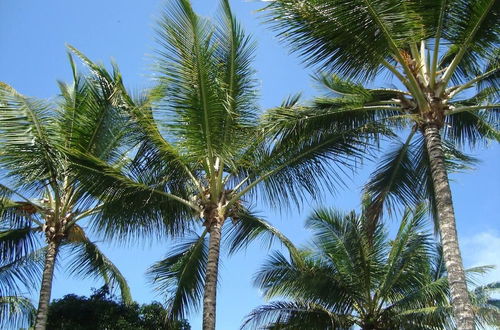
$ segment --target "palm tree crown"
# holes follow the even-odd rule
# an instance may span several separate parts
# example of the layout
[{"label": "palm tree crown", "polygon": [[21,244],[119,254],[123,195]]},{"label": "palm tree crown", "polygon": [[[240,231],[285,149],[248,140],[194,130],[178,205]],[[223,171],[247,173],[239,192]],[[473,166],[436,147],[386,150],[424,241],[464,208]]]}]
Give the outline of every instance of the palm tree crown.
[{"label": "palm tree crown", "polygon": [[[301,250],[289,258],[278,252],[274,253],[256,275],[255,282],[263,291],[266,298],[284,298],[289,300],[271,302],[254,310],[248,317],[244,326],[253,329],[262,325],[267,329],[350,329],[355,326],[365,329],[434,329],[453,328],[447,278],[441,251],[430,235],[424,232],[426,210],[420,206],[413,212],[406,210],[394,239],[390,240],[384,227],[379,224],[374,234],[369,225],[369,217],[357,215],[353,212],[347,214],[329,209],[318,209],[307,221],[307,227],[313,230],[312,246]],[[491,321],[491,315],[498,315],[499,310],[483,298],[478,306],[477,322]],[[488,267],[470,269],[470,273],[483,273]]]},{"label": "palm tree crown", "polygon": [[101,207],[94,198],[87,195],[69,169],[70,163],[61,149],[70,148],[85,151],[110,162],[120,161],[123,144],[120,109],[114,104],[116,91],[121,88],[121,76],[116,69],[112,76],[103,67],[95,66],[97,71],[87,76],[80,76],[70,55],[74,79],[72,84],[60,83],[61,96],[56,105],[23,96],[6,84],[0,85],[0,146],[0,167],[7,174],[0,185],[0,252],[2,259],[16,261],[43,250],[45,260],[36,325],[36,329],[44,329],[45,325],[54,269],[60,247],[66,250],[75,257],[69,264],[69,272],[80,275],[102,277],[107,283],[114,282],[119,285],[123,299],[127,302],[131,300],[129,289],[122,275],[118,270],[89,239],[79,224],[82,219],[99,211]]}]

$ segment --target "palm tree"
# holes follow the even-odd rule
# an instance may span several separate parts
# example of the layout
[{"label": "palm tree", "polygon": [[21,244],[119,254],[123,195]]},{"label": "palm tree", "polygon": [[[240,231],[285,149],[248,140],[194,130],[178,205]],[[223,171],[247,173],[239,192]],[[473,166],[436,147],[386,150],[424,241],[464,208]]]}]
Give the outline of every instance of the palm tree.
[{"label": "palm tree", "polygon": [[[23,96],[6,84],[0,84],[0,166],[6,175],[0,186],[0,248],[2,257],[12,261],[26,256],[39,249],[43,249],[45,257],[35,329],[45,329],[54,271],[60,250],[64,249],[74,257],[66,271],[84,276],[102,277],[107,283],[111,282],[118,283],[124,300],[130,302],[130,292],[125,280],[119,271],[87,236],[80,225],[81,221],[101,208],[97,201],[84,193],[76,178],[69,171],[69,161],[60,150],[61,147],[83,150],[108,161],[120,161],[123,139],[123,128],[119,108],[114,105],[116,90],[121,88],[121,76],[116,69],[111,76],[103,68],[95,66],[97,71],[87,76],[82,76],[77,73],[75,64],[70,55],[70,61],[74,79],[72,84],[60,83],[61,96],[56,105]],[[46,241],[42,248],[41,241]]]},{"label": "palm tree", "polygon": [[[114,237],[168,232],[173,235],[181,235],[198,223],[206,227],[199,240],[208,238],[207,250],[193,247],[198,254],[203,253],[206,260],[206,271],[190,275],[203,279],[204,290],[196,288],[188,294],[203,296],[203,329],[215,329],[216,287],[223,226],[229,218],[236,224],[244,218],[255,218],[249,210],[249,204],[258,191],[261,198],[273,205],[284,205],[291,200],[298,202],[304,194],[316,195],[323,187],[332,188],[337,182],[338,168],[349,164],[364,153],[367,137],[381,130],[375,125],[363,125],[346,130],[336,127],[305,138],[282,140],[278,129],[270,136],[259,122],[256,102],[256,83],[251,65],[255,45],[234,19],[227,0],[222,1],[219,20],[213,23],[195,14],[188,0],[178,0],[172,2],[163,13],[158,29],[159,48],[157,62],[160,85],[138,101],[129,98],[123,102],[137,126],[133,136],[138,146],[132,154],[133,159],[114,166],[85,153],[69,151],[78,177],[91,194],[100,198],[104,206],[95,221],[103,231]],[[254,227],[267,227],[261,221],[254,221]]]},{"label": "palm tree", "polygon": [[[454,328],[451,318],[448,284],[440,249],[423,229],[426,210],[420,206],[413,212],[405,211],[395,238],[390,240],[383,225],[378,226],[373,233],[366,215],[358,216],[353,212],[345,214],[331,209],[316,210],[307,221],[307,227],[313,231],[313,244],[308,248],[301,249],[289,259],[280,252],[275,252],[256,275],[255,281],[267,298],[283,297],[286,301],[273,301],[252,311],[246,320],[242,328],[291,329],[350,329],[355,326],[365,329],[433,329]],[[497,309],[483,299],[483,310],[477,314],[498,313]],[[470,269],[470,273],[483,273],[485,267]],[[477,320],[484,321],[485,317]]]},{"label": "palm tree", "polygon": [[[395,164],[405,156],[412,137],[418,132],[422,135],[431,176],[430,184],[435,198],[442,244],[450,280],[458,329],[470,329],[474,327],[472,309],[469,298],[458,244],[452,198],[445,162],[445,153],[442,136],[458,145],[468,144],[472,146],[489,139],[499,140],[498,124],[499,104],[499,18],[500,4],[494,0],[455,0],[423,1],[389,0],[273,0],[266,8],[269,20],[293,49],[304,57],[309,65],[319,64],[323,70],[337,74],[326,83],[333,91],[344,96],[341,101],[323,105],[321,113],[305,114],[316,127],[329,125],[328,120],[341,118],[348,124],[363,121],[388,119],[396,126],[409,123],[413,126],[411,135],[391,164]],[[360,83],[371,83],[383,74],[396,78],[398,86],[392,89],[365,88]],[[380,197],[384,200],[392,187],[385,185]],[[404,190],[399,190],[401,196],[409,193]],[[389,176],[385,182],[398,178]],[[471,92],[477,86],[477,93]]]}]

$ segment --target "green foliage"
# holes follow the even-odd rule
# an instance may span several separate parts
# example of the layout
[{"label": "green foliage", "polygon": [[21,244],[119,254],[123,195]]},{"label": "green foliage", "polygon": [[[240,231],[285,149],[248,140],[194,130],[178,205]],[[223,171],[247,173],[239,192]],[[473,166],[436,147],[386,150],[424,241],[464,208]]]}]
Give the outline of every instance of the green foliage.
[{"label": "green foliage", "polygon": [[319,64],[323,69],[340,74],[345,78],[372,78],[385,67],[384,61],[391,63],[402,62],[401,51],[409,51],[413,44],[418,44],[422,40],[433,42],[438,51],[430,50],[429,55],[434,71],[437,64],[444,68],[454,62],[452,70],[448,74],[453,74],[454,80],[459,81],[476,76],[482,71],[480,59],[487,59],[490,64],[498,58],[498,14],[500,7],[495,0],[451,1],[447,0],[410,2],[395,0],[343,0],[339,1],[315,0],[300,1],[290,0],[271,1],[264,11],[269,23],[273,25],[283,39],[311,65]]},{"label": "green foliage", "polygon": [[[484,145],[491,141],[500,141],[499,110],[499,81],[500,6],[497,0],[450,1],[350,0],[331,1],[323,0],[278,0],[270,2],[263,11],[268,21],[278,32],[281,38],[305,59],[306,64],[319,67],[321,72],[316,79],[326,94],[315,99],[306,106],[294,105],[292,109],[275,111],[270,117],[276,129],[286,131],[288,135],[309,135],[328,130],[333,126],[377,122],[399,134],[411,131],[409,138],[399,142],[383,156],[365,189],[367,200],[372,202],[372,220],[375,225],[383,210],[389,211],[399,206],[413,206],[424,199],[429,200],[433,213],[435,206],[427,153],[423,140],[418,137],[426,125],[436,125],[441,129],[445,154],[449,157],[448,170],[469,166],[473,159],[460,152],[457,147]],[[383,74],[396,78],[395,88],[374,87],[374,78]]]},{"label": "green foliage", "polygon": [[26,328],[30,326],[34,323],[36,310],[34,306],[30,300],[24,297],[18,296],[0,296],[0,326],[5,329],[12,328]]},{"label": "green foliage", "polygon": [[1,259],[0,266],[0,327],[5,328],[14,328],[27,327],[33,324],[36,310],[31,301],[24,296],[34,291],[39,284],[40,276],[43,266],[43,250],[39,250],[35,252],[13,260]]},{"label": "green foliage", "polygon": [[114,297],[109,295],[106,287],[103,287],[88,298],[70,294],[52,302],[49,309],[47,328],[57,330],[65,330],[69,329],[82,330],[102,330],[106,329],[127,330],[187,330],[192,329],[186,321],[178,321],[172,324],[167,324],[167,312],[160,303],[155,302],[141,305],[134,303],[127,305],[121,302],[116,301]]},{"label": "green foliage", "polygon": [[125,302],[131,301],[128,284],[116,268],[86,236],[84,230],[76,223],[99,210],[98,200],[86,193],[75,176],[69,172],[70,163],[63,151],[68,148],[88,153],[108,162],[115,163],[121,162],[125,149],[128,118],[122,108],[124,87],[117,66],[111,74],[103,67],[93,63],[77,50],[70,47],[88,66],[91,71],[84,74],[78,73],[73,58],[69,55],[73,78],[71,83],[59,83],[61,95],[52,104],[24,96],[5,84],[0,82],[0,170],[5,174],[0,185],[0,258],[12,269],[3,276],[1,295],[4,287],[15,288],[18,282],[37,287],[33,282],[40,278],[44,255],[45,242],[57,242],[64,252],[71,252],[77,259],[68,270],[77,275],[101,277],[107,284],[118,284]]},{"label": "green foliage", "polygon": [[205,231],[201,236],[193,235],[193,238],[185,238],[182,243],[173,248],[166,258],[154,264],[148,271],[148,276],[158,292],[163,292],[168,299],[167,305],[169,309],[169,318],[174,319],[181,319],[186,317],[190,312],[199,310],[204,291],[204,282],[206,271],[206,266],[208,255],[208,242]]},{"label": "green foliage", "polygon": [[[71,171],[88,193],[102,202],[101,210],[93,218],[94,228],[106,237],[121,240],[141,238],[145,235],[161,238],[165,234],[178,238],[205,226],[208,232],[215,216],[224,223],[222,237],[232,253],[257,238],[274,238],[291,245],[277,230],[248,211],[252,202],[260,199],[274,206],[288,206],[291,202],[299,205],[307,197],[319,198],[323,188],[332,190],[343,181],[345,168],[352,170],[371,146],[368,141],[376,135],[385,131],[381,125],[360,121],[348,124],[331,125],[329,130],[310,135],[290,134],[285,130],[275,129],[272,109],[260,118],[256,103],[257,85],[251,65],[255,46],[235,19],[226,0],[222,1],[217,19],[210,20],[195,14],[188,0],[177,0],[169,3],[160,18],[157,29],[159,46],[156,54],[157,86],[136,99],[123,95],[123,107],[135,131],[130,135],[132,151],[120,162],[114,163],[76,148],[67,148],[66,153],[72,162]],[[171,318],[183,317],[198,306],[203,293],[208,233],[189,237],[151,268],[151,278],[161,291],[166,293]],[[296,101],[295,97],[282,105],[290,108]]]},{"label": "green foliage", "polygon": [[[421,207],[412,212],[407,210],[404,214],[398,231],[394,239],[389,239],[385,228],[381,223],[373,231],[369,226],[369,219],[351,212],[346,214],[332,209],[318,209],[307,221],[307,227],[313,231],[313,240],[309,247],[299,250],[299,256],[291,260],[279,252],[274,252],[256,275],[255,282],[267,299],[285,298],[260,307],[250,313],[243,327],[251,329],[263,326],[270,329],[347,329],[356,325],[362,328],[389,329],[441,329],[452,326],[447,279],[439,246],[434,243],[430,235],[424,231],[425,209]],[[490,320],[499,312],[489,295],[481,299],[482,288],[478,288],[476,308],[485,308],[477,314],[478,325]],[[472,269],[470,273],[482,273],[485,269]]]},{"label": "green foliage", "polygon": [[[199,310],[203,298],[208,250],[208,234],[205,230],[201,235],[192,234],[179,240],[164,259],[151,266],[147,273],[149,280],[158,292],[162,292],[166,299],[169,319],[176,320],[182,319]],[[288,248],[293,256],[297,253],[292,243],[281,233],[264,220],[247,210],[242,209],[238,214],[238,220],[234,223],[225,223],[223,248],[227,248],[227,252],[231,254],[248,247],[253,241],[258,240],[267,243],[269,248],[274,239]]]}]

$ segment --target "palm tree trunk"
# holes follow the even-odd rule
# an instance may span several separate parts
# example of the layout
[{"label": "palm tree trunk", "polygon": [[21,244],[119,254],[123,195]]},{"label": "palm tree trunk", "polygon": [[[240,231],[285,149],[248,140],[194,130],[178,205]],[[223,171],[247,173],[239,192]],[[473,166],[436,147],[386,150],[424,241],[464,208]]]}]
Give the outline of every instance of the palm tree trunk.
[{"label": "palm tree trunk", "polygon": [[439,129],[436,125],[427,125],[424,130],[427,151],[428,151],[437,207],[440,235],[443,248],[443,254],[447,271],[456,325],[458,330],[470,330],[475,328],[474,321],[474,315],[467,288],[465,275],[461,255],[459,248],[451,191],[445,166],[443,149]]},{"label": "palm tree trunk", "polygon": [[56,259],[59,248],[59,242],[56,240],[51,240],[48,244],[47,251],[45,257],[45,261],[41,287],[38,307],[35,324],[35,330],[46,330],[46,325],[48,312],[48,308],[50,300],[53,277],[55,264]]},{"label": "palm tree trunk", "polygon": [[221,237],[222,221],[216,218],[211,222],[210,233],[208,257],[203,303],[203,330],[215,330],[216,318],[216,296],[220,247]]}]

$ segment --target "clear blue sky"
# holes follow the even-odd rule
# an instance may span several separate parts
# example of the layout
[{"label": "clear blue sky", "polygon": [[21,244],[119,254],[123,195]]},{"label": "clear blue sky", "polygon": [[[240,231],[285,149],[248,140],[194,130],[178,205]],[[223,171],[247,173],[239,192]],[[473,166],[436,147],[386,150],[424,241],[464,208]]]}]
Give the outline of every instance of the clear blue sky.
[{"label": "clear blue sky", "polygon": [[[0,0],[0,80],[11,85],[20,92],[34,97],[49,98],[58,95],[56,80],[70,80],[70,72],[64,44],[69,43],[79,49],[92,59],[108,63],[111,57],[117,62],[130,89],[139,89],[149,85],[149,66],[154,47],[154,24],[164,1],[154,0],[93,0],[79,1],[57,0]],[[475,171],[452,176],[452,186],[458,221],[459,234],[466,266],[485,264],[500,264],[498,253],[500,249],[500,189],[500,147],[496,145],[473,153],[483,161]],[[287,95],[301,91],[306,98],[316,93],[309,75],[313,72],[305,68],[295,56],[289,54],[262,22],[255,10],[261,7],[262,3],[233,0],[231,4],[238,18],[258,42],[255,66],[261,85],[261,108],[278,105]],[[242,319],[250,310],[263,302],[258,291],[251,283],[253,273],[262,263],[268,253],[262,246],[256,244],[233,258],[223,258],[221,270],[221,283],[218,294],[217,327],[223,330],[238,329]],[[120,268],[129,281],[134,299],[142,303],[163,298],[146,283],[144,274],[148,266],[162,257],[169,250],[170,242],[150,242],[140,247],[132,246],[102,245],[107,254]],[[302,209],[279,213],[257,205],[256,209],[297,243],[306,241],[310,234],[303,228],[303,222],[315,203],[311,203]],[[340,190],[336,196],[326,196],[324,204],[347,210],[358,207],[360,189],[373,165],[367,164],[353,180],[348,182],[348,189]],[[99,282],[70,279],[63,272],[64,260],[56,274],[53,290],[53,298],[59,298],[68,293],[89,294],[90,288],[100,286]],[[217,0],[193,0],[194,7],[200,14],[210,16],[218,6]],[[199,314],[189,318],[194,330],[201,328]],[[500,269],[488,275],[487,280],[500,280]],[[392,82],[380,80],[380,84],[389,86]]]}]

